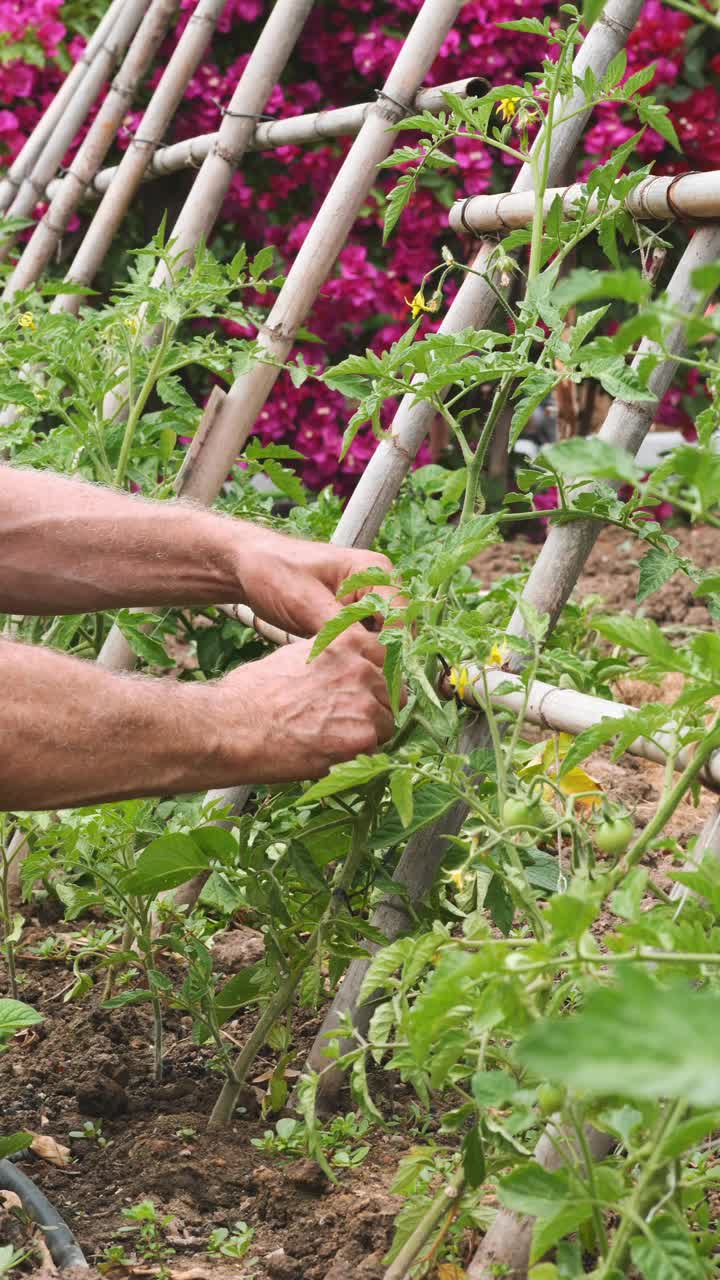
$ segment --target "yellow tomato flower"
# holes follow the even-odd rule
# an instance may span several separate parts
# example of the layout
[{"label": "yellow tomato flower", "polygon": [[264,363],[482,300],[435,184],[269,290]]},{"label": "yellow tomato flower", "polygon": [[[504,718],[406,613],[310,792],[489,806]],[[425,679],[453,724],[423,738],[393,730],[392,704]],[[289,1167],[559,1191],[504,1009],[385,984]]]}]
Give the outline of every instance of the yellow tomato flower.
[{"label": "yellow tomato flower", "polygon": [[440,303],[440,299],[437,295],[433,295],[428,302],[425,298],[421,288],[415,295],[412,300],[406,298],[405,301],[411,310],[412,319],[415,320],[421,313],[436,313],[439,309]]},{"label": "yellow tomato flower", "polygon": [[507,656],[504,647],[500,648],[497,644],[493,644],[487,660],[487,665],[492,666],[497,666],[502,667]]},{"label": "yellow tomato flower", "polygon": [[131,333],[136,334],[138,330],[139,324],[137,317],[133,316],[124,317],[124,323],[126,327]]},{"label": "yellow tomato flower", "polygon": [[453,667],[450,672],[449,681],[452,688],[454,688],[459,698],[463,701],[469,682],[469,676],[468,669],[464,667],[460,669]]},{"label": "yellow tomato flower", "polygon": [[461,869],[451,872],[449,877],[458,890],[463,889],[464,879],[464,871]]},{"label": "yellow tomato flower", "polygon": [[519,98],[500,98],[497,104],[497,109],[504,121],[508,122],[512,120],[518,110]]},{"label": "yellow tomato flower", "polygon": [[18,323],[20,327],[31,330],[35,330],[36,326],[34,316],[29,312],[24,312],[19,318]]}]

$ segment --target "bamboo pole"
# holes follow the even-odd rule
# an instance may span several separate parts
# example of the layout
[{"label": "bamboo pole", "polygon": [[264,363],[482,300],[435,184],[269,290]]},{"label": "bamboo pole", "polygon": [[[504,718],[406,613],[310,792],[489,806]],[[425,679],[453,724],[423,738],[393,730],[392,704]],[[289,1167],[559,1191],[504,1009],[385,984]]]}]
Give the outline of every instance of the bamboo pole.
[{"label": "bamboo pole", "polygon": [[[374,539],[431,425],[435,412],[430,402],[417,401],[410,392],[404,397],[391,425],[390,432],[381,442],[370,461],[345,509],[334,538],[339,545],[369,546]],[[599,80],[614,56],[623,46],[638,17],[643,0],[609,0],[602,15],[594,24],[573,63],[574,76],[581,80],[587,68],[591,67]],[[439,328],[439,333],[457,333],[468,327],[485,328],[497,304],[497,295],[483,277],[493,273],[491,261],[496,246],[493,240],[481,244],[471,266],[479,275],[467,274]],[[582,136],[588,113],[581,110],[584,99],[583,90],[576,90],[569,101],[559,105],[555,118],[562,120],[553,131],[549,176],[550,181],[561,180]],[[532,169],[527,163],[521,169],[513,185],[514,193],[532,190]],[[542,131],[533,147],[542,145]]]},{"label": "bamboo pole", "polygon": [[[67,273],[67,280],[90,285],[106,256],[114,238],[139,188],[144,175],[182,99],[188,84],[207,48],[226,0],[200,0],[179,41],[121,162],[114,170],[114,178],[97,210]],[[70,299],[76,295],[67,294],[57,296],[52,306],[52,312],[66,310]],[[87,188],[77,185],[70,192],[73,208],[77,206]],[[52,205],[47,216],[55,224],[57,218]],[[62,182],[67,183],[73,169]]]},{"label": "bamboo pole", "polygon": [[[17,193],[8,210],[9,217],[25,218],[31,213],[38,200],[44,199],[44,193],[62,160],[65,153],[85,121],[103,86],[132,39],[150,4],[150,0],[126,0],[108,36],[103,43],[79,84],[75,93],[49,138],[32,171],[23,180]],[[7,259],[14,242],[14,237],[8,237],[0,247],[0,261]]]},{"label": "bamboo pole", "polygon": [[[325,140],[357,134],[374,104],[370,102],[263,122],[255,125],[247,150],[252,151],[270,150],[289,145],[311,145]],[[217,142],[218,133],[214,132],[196,136],[157,150],[145,170],[142,181],[156,179],[190,168],[198,168]],[[428,111],[437,114],[448,109],[443,93],[450,92],[462,98],[479,96],[485,83],[481,77],[472,77],[418,91],[413,104],[413,113]],[[104,194],[117,174],[118,166],[100,170],[89,186],[86,195]],[[57,180],[48,186],[48,196],[52,196],[57,188]]]},{"label": "bamboo pole", "polygon": [[[379,444],[347,505],[332,540],[339,545],[368,546],[375,537],[432,422],[434,408],[427,402],[416,402],[411,394],[405,395],[391,428],[391,436]],[[319,1105],[329,1110],[335,1105],[344,1077],[335,1065],[329,1066],[324,1053],[328,1033],[335,1032],[347,1013],[351,1013],[360,1031],[368,1029],[371,1006],[357,1007],[357,997],[370,961],[359,959],[352,961],[311,1049],[307,1065],[323,1074],[318,1091]],[[394,877],[413,902],[430,890],[445,849],[445,835],[456,835],[465,817],[462,805],[457,804],[434,825],[412,837],[398,863]],[[622,48],[637,19],[643,0],[610,0],[603,13],[593,26],[573,63],[573,74],[581,80],[588,66],[600,80],[614,55]],[[467,275],[440,328],[440,332],[457,332],[469,326],[481,327],[487,323],[495,306],[496,296],[485,280],[476,275]],[[579,113],[559,126],[553,136],[549,172],[552,181],[561,177],[579,142],[588,115],[578,109],[583,97],[579,91],[557,113],[571,113],[577,106]],[[410,922],[402,897],[387,896],[377,907],[371,921],[390,941],[408,929]],[[494,245],[483,242],[473,263],[475,271],[487,272]],[[520,172],[513,189],[526,190],[532,188],[532,171],[527,164]],[[479,729],[471,734],[483,740]]]},{"label": "bamboo pole", "polygon": [[[257,362],[249,372],[235,380],[214,429],[213,450],[207,450],[201,463],[208,471],[208,486],[218,492],[237,454],[239,441],[247,437],[279,374],[279,364],[289,356],[298,330],[305,321],[318,292],[327,277],[376,178],[378,165],[386,158],[396,138],[392,129],[409,111],[423,79],[456,16],[463,0],[425,0],[380,94],[368,114],[307,235],[268,318],[257,338],[262,352],[271,363]],[[192,226],[200,212],[191,209],[184,221]],[[250,125],[246,125],[245,133],[250,137]]]},{"label": "bamboo pole", "polygon": [[[91,127],[43,217],[37,225],[5,287],[4,300],[10,300],[37,280],[55,253],[87,186],[99,169],[151,63],[165,36],[176,9],[176,0],[153,0],[129,48],[121,69],[113,82]],[[199,23],[191,19],[144,116],[143,125],[150,117],[150,134],[146,136],[141,125],[135,139],[123,158],[120,170],[128,185],[124,191],[121,181],[99,209],[90,230],[91,249],[98,247],[98,236],[91,234],[108,210],[119,210],[119,216],[101,243],[102,253],[95,254],[95,267],[99,266],[134,192],[131,174],[145,163],[147,154],[157,140],[153,129],[167,127],[187,81],[176,84],[174,73],[177,66],[184,73],[186,61],[183,50],[189,43],[193,54],[197,45],[197,58],[188,58],[188,80],[205,49],[210,33],[207,16],[202,16]],[[175,93],[169,96],[160,92],[170,73]],[[222,6],[215,0],[201,0],[203,11],[208,5],[215,10]],[[158,99],[161,108],[152,109]]]},{"label": "bamboo pole", "polygon": [[0,181],[0,213],[6,212],[25,178],[31,174],[42,152],[62,119],[90,66],[108,38],[116,21],[125,4],[125,0],[113,0],[80,58],[73,66],[50,104],[28,138],[8,171]]},{"label": "bamboo pole", "polygon": [[[710,220],[720,218],[720,170],[700,173],[690,173],[677,176],[649,176],[643,179],[623,201],[610,200],[609,209],[623,208],[636,220]],[[453,205],[449,218],[451,228],[459,234],[483,235],[525,227],[531,223],[535,212],[533,191],[513,191],[504,194],[472,196]],[[569,186],[549,188],[544,195],[544,211],[547,216],[556,199],[560,198],[565,214],[572,213],[580,201],[584,201],[588,216],[596,215],[601,207],[601,199],[596,191],[588,198],[585,184],[575,183]]]}]

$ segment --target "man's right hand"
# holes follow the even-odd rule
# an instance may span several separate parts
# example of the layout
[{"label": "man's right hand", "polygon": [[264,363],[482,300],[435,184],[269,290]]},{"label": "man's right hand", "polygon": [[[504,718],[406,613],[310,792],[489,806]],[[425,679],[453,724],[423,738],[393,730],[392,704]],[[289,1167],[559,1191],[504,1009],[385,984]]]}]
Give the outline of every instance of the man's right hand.
[{"label": "man's right hand", "polygon": [[221,736],[219,748],[229,778],[270,784],[321,778],[332,765],[351,759],[361,753],[372,753],[393,735],[394,723],[383,667],[385,650],[376,637],[358,624],[348,629],[310,663],[311,640],[293,643],[261,660],[240,667],[213,686],[219,698],[217,725]]}]

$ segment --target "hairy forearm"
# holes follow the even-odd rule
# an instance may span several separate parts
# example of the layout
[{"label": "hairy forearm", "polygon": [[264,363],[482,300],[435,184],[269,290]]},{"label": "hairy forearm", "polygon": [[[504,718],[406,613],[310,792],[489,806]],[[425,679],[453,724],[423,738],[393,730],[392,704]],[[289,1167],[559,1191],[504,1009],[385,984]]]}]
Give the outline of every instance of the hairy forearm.
[{"label": "hairy forearm", "polygon": [[262,537],[261,529],[179,502],[153,502],[52,474],[0,467],[0,612],[38,615],[96,611],[116,607],[203,604],[243,600],[242,559],[252,554],[252,543]]},{"label": "hairy forearm", "polygon": [[118,676],[91,664],[50,650],[0,640],[0,697],[4,748],[0,756],[0,811],[59,808],[136,796],[181,793],[250,780],[254,755],[252,729],[248,723],[239,749],[236,741],[232,761],[222,743],[219,686],[205,683],[187,684],[138,676]]}]

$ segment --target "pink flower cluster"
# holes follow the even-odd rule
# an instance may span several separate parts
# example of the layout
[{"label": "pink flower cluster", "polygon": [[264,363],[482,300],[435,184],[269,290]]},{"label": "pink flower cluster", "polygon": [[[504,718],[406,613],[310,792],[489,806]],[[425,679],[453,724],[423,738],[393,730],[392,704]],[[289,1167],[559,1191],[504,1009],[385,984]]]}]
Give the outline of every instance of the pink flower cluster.
[{"label": "pink flower cluster", "polygon": [[[399,337],[409,321],[406,299],[414,295],[425,272],[438,262],[440,246],[453,240],[447,228],[447,208],[457,194],[503,189],[510,183],[508,169],[483,146],[465,137],[454,145],[455,167],[433,175],[412,201],[385,250],[380,247],[384,197],[395,177],[382,171],[307,325],[323,344],[304,348],[306,362],[332,361],[368,346],[380,349]],[[272,90],[266,109],[271,116],[289,116],[371,99],[389,71],[422,0],[390,0],[381,10],[375,0],[336,0],[332,5],[316,5],[281,84]],[[245,239],[253,250],[268,242],[275,246],[281,263],[290,264],[351,142],[340,139],[310,148],[288,147],[249,156],[232,182],[218,236],[219,251],[230,253]],[[685,151],[682,159],[673,154],[657,134],[647,129],[641,147],[641,158],[669,171],[720,164],[720,51],[715,56],[709,28],[695,47],[695,75],[683,94],[682,75],[690,18],[656,0],[648,0],[628,45],[628,74],[655,61],[654,91],[672,92],[671,112]],[[17,44],[18,56],[0,65],[0,87],[5,108],[0,111],[0,154],[11,161],[61,80],[57,56],[63,40],[76,57],[83,43],[63,27],[62,0],[0,0],[0,27]],[[343,492],[349,490],[376,444],[370,432],[362,432],[339,467],[340,442],[351,408],[342,397],[310,380],[298,389],[283,375],[260,418],[260,433],[264,441],[284,441],[298,448],[306,459],[300,472],[312,488],[332,483]],[[550,0],[468,0],[426,78],[428,85],[478,75],[494,84],[515,82],[538,65],[543,43],[532,36],[499,30],[498,22],[556,11]],[[227,0],[211,51],[191,81],[172,130],[174,140],[216,129],[271,5],[269,0]],[[598,109],[584,140],[582,168],[608,157],[636,128],[630,113],[616,108]],[[180,21],[157,62],[160,69],[195,8],[196,0],[181,0]],[[129,112],[117,143],[126,147],[139,119],[138,108]],[[698,89],[698,47],[703,43],[703,86]],[[149,79],[146,93],[159,79],[159,68]]]}]

